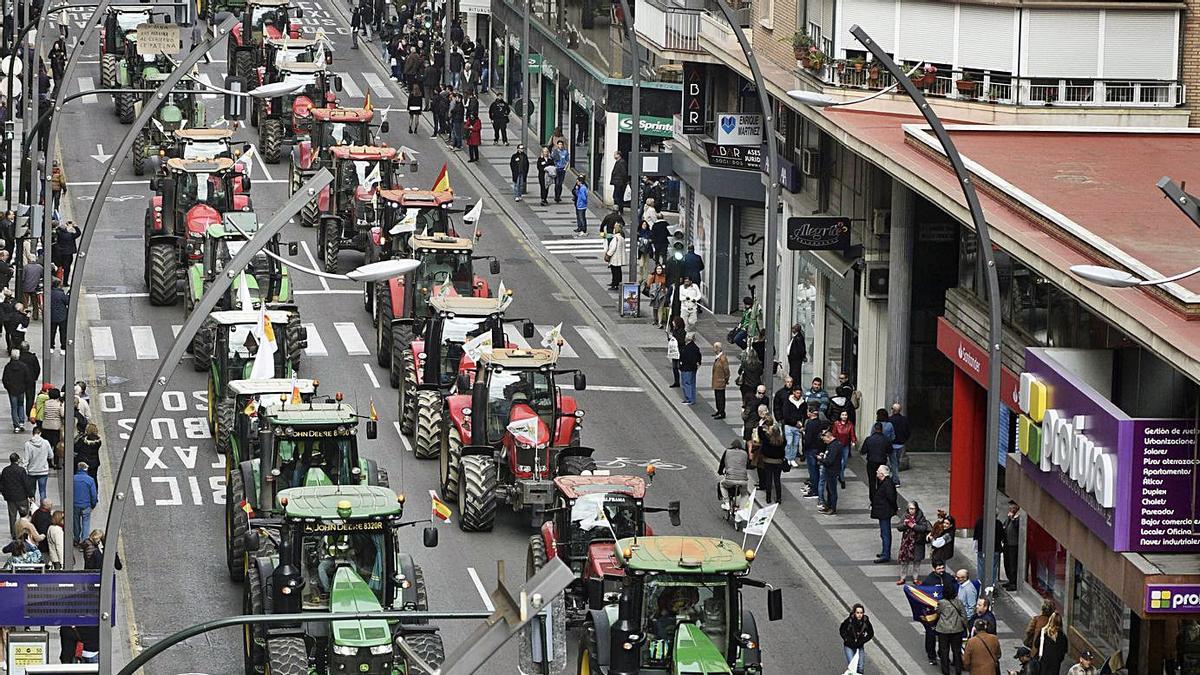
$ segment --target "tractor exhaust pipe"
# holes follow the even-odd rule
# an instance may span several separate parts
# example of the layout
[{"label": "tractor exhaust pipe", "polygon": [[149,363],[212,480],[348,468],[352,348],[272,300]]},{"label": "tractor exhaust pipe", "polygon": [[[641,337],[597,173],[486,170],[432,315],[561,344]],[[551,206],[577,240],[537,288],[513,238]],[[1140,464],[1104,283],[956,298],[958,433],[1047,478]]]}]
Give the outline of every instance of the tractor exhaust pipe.
[{"label": "tractor exhaust pipe", "polygon": [[260,415],[259,422],[260,463],[260,481],[258,509],[264,513],[273,511],[275,506],[275,477],[269,467],[275,466],[275,449],[273,443],[273,430],[264,417]]},{"label": "tractor exhaust pipe", "polygon": [[632,594],[627,590],[621,594],[617,622],[613,627],[610,643],[610,675],[637,675],[640,671],[640,644],[643,638],[634,619],[636,611]]}]

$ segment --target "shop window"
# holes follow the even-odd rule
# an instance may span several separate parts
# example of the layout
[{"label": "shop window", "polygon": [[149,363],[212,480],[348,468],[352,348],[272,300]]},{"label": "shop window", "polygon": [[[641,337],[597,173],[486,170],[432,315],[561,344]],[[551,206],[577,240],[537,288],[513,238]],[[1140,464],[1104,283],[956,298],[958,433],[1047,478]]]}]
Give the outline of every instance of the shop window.
[{"label": "shop window", "polygon": [[807,358],[802,368],[802,382],[808,382],[813,375],[812,364],[816,358],[814,354],[814,343],[816,324],[817,295],[819,291],[818,277],[819,273],[809,255],[797,255],[793,257],[795,285],[791,318],[791,324],[800,326],[804,336]]},{"label": "shop window", "polygon": [[1074,582],[1071,609],[1068,625],[1094,649],[1105,655],[1114,653],[1125,643],[1126,621],[1127,611],[1120,599],[1078,561],[1074,561]]},{"label": "shop window", "polygon": [[1032,518],[1027,518],[1026,580],[1041,596],[1054,600],[1060,608],[1065,606],[1066,593],[1067,551]]}]

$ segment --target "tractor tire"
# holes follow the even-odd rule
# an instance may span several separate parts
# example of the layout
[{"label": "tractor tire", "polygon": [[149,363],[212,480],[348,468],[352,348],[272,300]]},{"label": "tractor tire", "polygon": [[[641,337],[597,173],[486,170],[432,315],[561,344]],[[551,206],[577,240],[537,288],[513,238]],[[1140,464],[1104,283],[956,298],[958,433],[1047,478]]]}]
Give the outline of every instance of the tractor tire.
[{"label": "tractor tire", "polygon": [[122,93],[114,94],[114,101],[118,118],[121,124],[131,124],[136,117],[135,98],[133,94]]},{"label": "tractor tire", "polygon": [[212,351],[215,324],[210,319],[206,319],[193,339],[192,347],[193,363],[193,369],[197,372],[206,372],[210,369],[213,356]]},{"label": "tractor tire", "polygon": [[390,483],[387,471],[379,468],[376,460],[366,460],[367,467],[366,484],[384,487],[389,487]]},{"label": "tractor tire", "polygon": [[407,435],[413,434],[415,429],[417,416],[417,376],[415,364],[411,360],[406,350],[403,367],[403,376],[398,399],[398,417],[402,434]]},{"label": "tractor tire", "polygon": [[397,388],[403,376],[403,353],[409,349],[415,337],[412,324],[392,324],[391,329],[391,355],[389,369],[389,382],[393,388]]},{"label": "tractor tire", "polygon": [[230,440],[234,431],[236,414],[234,397],[229,397],[221,400],[218,406],[216,432],[214,436],[216,452],[220,456],[227,456],[230,445]]},{"label": "tractor tire", "polygon": [[495,462],[491,457],[476,455],[461,456],[462,485],[460,486],[458,500],[460,530],[467,532],[487,532],[493,529],[496,515],[497,503],[496,497],[497,477]]},{"label": "tractor tire", "polygon": [[282,122],[276,119],[268,119],[262,121],[260,125],[260,140],[259,149],[264,160],[271,165],[279,163],[281,156],[281,150],[284,132]]},{"label": "tractor tire", "polygon": [[[402,636],[402,638],[415,653],[431,667],[440,668],[445,660],[445,652],[440,634],[422,632]],[[412,664],[407,664],[405,672],[412,673],[421,672]]]},{"label": "tractor tire", "polygon": [[143,134],[139,134],[135,139],[132,148],[131,154],[133,172],[137,176],[142,176],[145,172],[144,164],[146,159],[146,154],[149,144],[148,138]]},{"label": "tractor tire", "polygon": [[237,68],[238,56],[235,42],[233,39],[229,39],[226,48],[227,76],[234,76],[238,75]]},{"label": "tractor tire", "polygon": [[452,425],[441,444],[439,455],[440,464],[439,468],[442,499],[448,502],[457,501],[460,485],[462,456],[461,452],[463,444],[459,431]]},{"label": "tractor tire", "polygon": [[[244,667],[246,675],[261,675],[265,672],[267,664],[266,635],[266,627],[262,624],[245,624],[243,628],[243,641]],[[243,596],[243,615],[264,615],[264,597],[263,580],[257,566],[252,566],[247,575]]]},{"label": "tractor tire", "polygon": [[[413,576],[411,580],[412,585],[416,598],[411,611],[429,611],[428,596],[428,590],[423,572],[421,566],[414,563],[413,568]],[[429,619],[408,618],[399,620],[401,624],[413,626],[418,625],[428,625]]]},{"label": "tractor tire", "polygon": [[299,637],[274,638],[267,643],[267,651],[269,655],[269,675],[309,675],[309,663],[305,640]]},{"label": "tractor tire", "polygon": [[323,259],[324,271],[333,274],[339,273],[340,230],[339,222],[335,219],[328,219],[322,223],[321,228],[323,233],[321,254]]},{"label": "tractor tire", "polygon": [[541,534],[537,534],[530,537],[527,550],[526,579],[532,578],[545,564],[547,560],[544,540]]},{"label": "tractor tire", "polygon": [[234,48],[234,52],[236,55],[231,63],[235,75],[243,79],[249,87],[254,70],[254,65],[252,62],[252,50],[241,51]]},{"label": "tractor tire", "polygon": [[[288,343],[287,348],[287,354],[293,370],[300,373],[302,358],[304,354],[304,349],[301,344],[301,339],[302,323],[299,314],[290,314],[286,328],[286,334]],[[291,299],[281,299],[280,302],[286,302]]]},{"label": "tractor tire", "polygon": [[584,456],[568,456],[561,459],[558,465],[558,476],[583,475],[583,471],[595,471],[596,464],[593,458]]},{"label": "tractor tire", "polygon": [[415,400],[416,410],[416,430],[413,449],[416,459],[432,459],[437,458],[440,451],[440,447],[442,427],[446,422],[444,416],[442,400],[438,391],[422,390],[416,392]]},{"label": "tractor tire", "polygon": [[231,581],[242,582],[246,580],[246,570],[247,562],[244,536],[248,530],[248,515],[240,506],[245,499],[245,488],[241,474],[237,467],[232,467],[226,503],[227,566]]},{"label": "tractor tire", "polygon": [[320,214],[317,199],[315,198],[305,204],[300,211],[300,226],[307,228],[312,228],[317,226]]},{"label": "tractor tire", "polygon": [[579,675],[599,675],[601,672],[599,664],[594,655],[593,648],[595,643],[595,639],[588,639],[596,630],[589,625],[588,630],[584,631],[580,638],[579,645],[577,650],[578,656],[576,673]]},{"label": "tractor tire", "polygon": [[172,306],[177,304],[179,300],[178,281],[178,258],[175,246],[168,243],[152,244],[148,253],[149,277],[149,297],[151,304],[161,306]]},{"label": "tractor tire", "polygon": [[[392,333],[393,309],[388,298],[381,298],[377,307],[378,319],[376,327],[376,352],[377,364],[384,368],[390,368],[393,357],[392,340]],[[399,382],[391,380],[389,372],[389,383],[394,388],[398,387]]]},{"label": "tractor tire", "polygon": [[369,281],[364,284],[363,304],[364,310],[370,317],[371,315],[374,324],[374,318],[375,314],[374,309],[374,302],[376,290],[374,282]]},{"label": "tractor tire", "polygon": [[111,54],[102,54],[100,62],[100,89],[112,88],[117,79],[117,60],[115,55]]}]

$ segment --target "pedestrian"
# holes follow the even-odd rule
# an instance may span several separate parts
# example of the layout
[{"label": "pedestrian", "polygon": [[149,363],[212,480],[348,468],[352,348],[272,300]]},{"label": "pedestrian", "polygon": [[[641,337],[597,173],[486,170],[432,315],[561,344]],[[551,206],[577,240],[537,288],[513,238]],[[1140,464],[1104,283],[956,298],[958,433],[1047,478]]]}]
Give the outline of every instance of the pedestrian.
[{"label": "pedestrian", "polygon": [[26,367],[20,360],[20,352],[14,349],[10,354],[10,359],[3,370],[2,381],[9,398],[11,419],[14,434],[23,432],[26,419],[26,392],[30,384],[29,374]]},{"label": "pedestrian", "polygon": [[[992,574],[990,578],[991,584],[998,584],[1001,554],[1005,546],[1005,529],[1003,524],[999,519],[995,519],[993,538]],[[984,521],[982,515],[976,521],[973,531],[973,545],[975,550],[977,566],[977,573],[982,579],[984,567]]]},{"label": "pedestrian", "polygon": [[1045,625],[1034,638],[1034,657],[1038,664],[1037,675],[1058,675],[1061,669],[1061,665],[1069,650],[1069,644],[1063,628],[1062,619],[1060,613],[1054,612],[1048,618]]},{"label": "pedestrian", "polygon": [[87,472],[98,485],[98,469],[100,462],[100,451],[102,444],[97,425],[93,423],[86,424],[84,433],[75,439],[74,449],[76,460],[87,464]]},{"label": "pedestrian", "polygon": [[481,143],[481,134],[482,124],[477,115],[472,113],[467,119],[464,125],[464,132],[466,135],[466,141],[468,149],[468,163],[478,162],[479,158],[479,147]]},{"label": "pedestrian", "polygon": [[61,39],[65,41],[68,37],[70,16],[68,12],[62,10],[58,15],[58,30]]},{"label": "pedestrian", "polygon": [[[896,585],[904,585],[910,577],[915,585],[918,581],[918,570],[925,557],[926,547],[926,536],[931,529],[931,525],[916,501],[909,501],[906,507],[906,511],[896,528],[901,534],[901,539],[898,552],[898,560],[901,565],[901,574]],[[877,470],[881,464],[875,464]]]},{"label": "pedestrian", "polygon": [[679,363],[680,379],[683,396],[683,404],[688,405],[694,405],[696,396],[696,380],[697,372],[702,361],[702,355],[699,348],[695,343],[695,333],[688,332],[685,336],[684,342],[680,349]]},{"label": "pedestrian", "polygon": [[59,345],[59,355],[65,355],[66,339],[65,341],[66,325],[69,302],[69,295],[62,289],[62,284],[59,280],[53,279],[50,301],[51,347],[53,350],[57,336]]},{"label": "pedestrian", "polygon": [[493,145],[497,145],[502,141],[505,146],[509,145],[507,130],[511,108],[507,101],[501,96],[497,96],[490,105],[488,112],[494,131]]},{"label": "pedestrian", "polygon": [[441,72],[434,64],[432,60],[427,60],[424,68],[421,73],[421,83],[427,109],[432,112],[434,100],[437,96],[439,92],[439,86],[441,78]]},{"label": "pedestrian", "polygon": [[358,35],[359,31],[362,26],[362,11],[361,7],[356,5],[351,12],[350,26],[351,28],[351,49],[358,49]]},{"label": "pedestrian", "polygon": [[[1000,662],[1002,651],[999,639],[993,634],[986,630],[986,622],[978,620],[971,624],[975,633],[967,641],[964,648],[962,658],[962,666],[972,675],[1000,675]],[[1094,675],[1094,673],[1087,673],[1083,675]]]},{"label": "pedestrian", "polygon": [[655,327],[666,328],[667,312],[669,310],[668,295],[665,272],[662,265],[656,265],[653,271],[647,276],[643,292],[650,297],[651,314]]},{"label": "pedestrian", "polygon": [[41,318],[41,311],[42,307],[39,296],[42,284],[44,269],[37,255],[29,254],[26,258],[23,274],[21,287],[23,294],[22,303],[31,309],[32,318],[36,320]]},{"label": "pedestrian", "polygon": [[[762,383],[763,367],[762,361],[752,349],[743,349],[740,355],[738,373],[736,384],[738,385],[743,403],[754,397]],[[766,393],[764,386],[760,395],[765,399]]]},{"label": "pedestrian", "polygon": [[1039,609],[1039,613],[1030,619],[1025,630],[1023,644],[1028,647],[1033,651],[1032,656],[1037,656],[1039,649],[1038,644],[1042,631],[1048,624],[1051,617],[1056,614],[1057,608],[1053,600],[1047,598],[1042,601]]},{"label": "pedestrian", "polygon": [[694,245],[688,245],[682,261],[683,275],[698,284],[702,281],[702,273],[704,269],[704,264],[701,258],[695,251]]},{"label": "pedestrian", "polygon": [[678,296],[680,305],[680,313],[690,331],[698,321],[700,302],[702,296],[700,286],[694,283],[692,278],[684,276],[681,284],[677,289],[676,295]]},{"label": "pedestrian", "polygon": [[42,430],[36,426],[32,430],[32,435],[26,442],[24,446],[24,462],[25,470],[29,478],[36,483],[38,493],[37,498],[44,500],[48,495],[48,483],[53,447],[42,435]]},{"label": "pedestrian", "polygon": [[457,90],[462,90],[462,77],[465,63],[463,54],[459,48],[453,47],[449,55],[449,62],[450,84]]},{"label": "pedestrian", "polygon": [[89,626],[78,626],[77,630],[80,640],[79,656],[77,658],[77,663],[86,664],[98,664],[100,647],[99,640],[99,630],[97,625],[91,625]]},{"label": "pedestrian", "polygon": [[826,416],[829,404],[829,395],[824,391],[822,378],[818,377],[813,377],[809,390],[804,393],[805,400],[810,409],[817,410],[822,416]]},{"label": "pedestrian", "polygon": [[19,453],[14,452],[10,454],[10,464],[0,471],[0,494],[4,499],[8,507],[8,522],[11,536],[15,539],[17,535],[16,521],[29,510],[30,503],[34,495],[33,485],[29,478],[25,468],[21,466],[21,457]]},{"label": "pedestrian", "polygon": [[50,179],[51,185],[53,212],[59,213],[61,197],[66,193],[68,186],[67,178],[58,160],[52,162],[51,174]]},{"label": "pedestrian", "polygon": [[555,143],[552,142],[550,156],[555,168],[554,180],[555,198],[555,203],[561,203],[561,195],[566,172],[570,159],[570,154],[565,145],[565,143],[561,138]]},{"label": "pedestrian", "polygon": [[[576,224],[575,235],[578,237],[586,235],[587,227],[587,220],[586,220],[588,201],[588,189],[585,176],[579,174],[572,192],[574,199],[576,219]],[[556,186],[556,201],[558,200],[557,193],[557,183]]]},{"label": "pedestrian", "polygon": [[604,259],[608,264],[611,276],[609,290],[619,290],[622,279],[622,269],[628,262],[628,255],[627,244],[621,222],[612,223],[612,236],[608,241],[604,255]]},{"label": "pedestrian", "polygon": [[1018,647],[1014,656],[1020,666],[1018,670],[1010,670],[1008,675],[1036,675],[1036,665],[1032,661],[1032,651],[1026,646],[1022,645]]},{"label": "pedestrian", "polygon": [[653,257],[652,231],[648,224],[641,222],[637,232],[637,249],[639,265],[639,276],[645,275],[650,268],[650,264]]},{"label": "pedestrian", "polygon": [[680,388],[679,364],[679,360],[686,335],[686,329],[681,318],[677,316],[672,316],[669,323],[667,343],[667,350],[668,356],[672,361],[673,383],[670,388]]},{"label": "pedestrian", "polygon": [[[98,570],[102,569],[102,564],[105,544],[106,546],[104,530],[97,529],[90,532],[82,543],[85,570]],[[123,566],[119,555],[117,555],[115,562],[115,570],[121,570]]]},{"label": "pedestrian", "polygon": [[967,626],[965,609],[958,597],[958,585],[948,585],[943,588],[942,596],[938,601],[936,610],[937,620],[934,629],[936,635],[938,660],[942,675],[950,675],[951,668],[959,675],[962,671],[962,659],[961,655],[962,637]]},{"label": "pedestrian", "polygon": [[39,538],[39,548],[42,552],[43,556],[47,556],[49,552],[49,543],[47,539],[48,532],[52,521],[53,513],[53,502],[48,498],[43,498],[40,503],[39,508],[33,511],[29,518],[32,525]]},{"label": "pedestrian", "polygon": [[842,410],[833,422],[831,430],[835,438],[841,443],[842,449],[837,475],[837,480],[841,488],[845,489],[845,471],[852,448],[856,446],[858,441],[853,423],[850,419],[848,411]]},{"label": "pedestrian", "polygon": [[954,518],[942,510],[938,510],[937,518],[934,522],[930,533],[927,537],[931,545],[931,558],[935,563],[939,562],[944,563],[954,555],[955,523]]},{"label": "pedestrian", "polygon": [[971,626],[974,619],[975,607],[979,594],[975,584],[971,582],[968,569],[959,569],[955,574],[955,578],[959,588],[959,599],[961,600],[966,611],[967,625]]},{"label": "pedestrian", "polygon": [[[41,372],[39,359],[32,351],[27,342],[22,342],[19,347],[20,351],[20,361],[26,367],[28,375],[26,393],[24,403],[27,409],[33,406],[36,398],[37,388]],[[48,384],[42,389],[48,393],[50,387]]]},{"label": "pedestrian", "polygon": [[13,278],[15,271],[10,260],[10,253],[6,250],[0,250],[0,288],[5,292],[5,296],[11,303],[11,297],[8,293],[9,289],[8,287]]},{"label": "pedestrian", "polygon": [[1007,582],[1004,587],[1007,591],[1015,591],[1017,587],[1018,574],[1018,546],[1020,539],[1020,509],[1015,501],[1010,500],[1006,517],[1003,522],[1004,538],[1003,560]]},{"label": "pedestrian", "polygon": [[557,171],[555,164],[548,148],[542,148],[541,153],[538,158],[536,164],[540,190],[540,204],[545,207],[548,203],[549,188],[554,181]]},{"label": "pedestrian", "polygon": [[880,528],[881,548],[880,554],[875,557],[874,564],[890,563],[892,538],[891,529],[891,519],[896,513],[898,507],[896,490],[893,484],[886,480],[889,474],[886,466],[879,466],[877,470],[877,477],[881,482],[870,502],[870,517],[876,520]]},{"label": "pedestrian", "polygon": [[781,420],[787,442],[785,455],[789,465],[794,468],[799,466],[798,459],[802,444],[804,427],[807,420],[807,407],[803,401],[801,389],[793,388],[791,392],[780,401],[778,392],[774,397],[773,404],[777,418]]},{"label": "pedestrian", "polygon": [[461,84],[463,92],[467,96],[469,101],[473,101],[476,109],[476,115],[478,112],[478,102],[476,95],[479,83],[479,77],[478,72],[473,69],[471,61],[465,61],[463,70],[461,76]]},{"label": "pedestrian", "polygon": [[410,117],[408,127],[408,134],[416,133],[419,129],[419,123],[424,104],[424,90],[419,82],[413,82],[410,86],[407,107]]},{"label": "pedestrian", "polygon": [[10,554],[11,558],[5,562],[4,571],[16,571],[18,565],[35,565],[45,562],[42,555],[31,535],[29,530],[21,530],[14,539],[0,551]]},{"label": "pedestrian", "polygon": [[863,673],[866,659],[865,652],[865,645],[874,638],[873,627],[865,611],[865,607],[860,603],[855,603],[852,607],[850,614],[840,625],[839,631],[843,644],[843,649],[847,664],[846,673]]},{"label": "pedestrian", "polygon": [[730,376],[730,369],[727,357],[723,351],[722,343],[715,341],[712,345],[714,353],[711,377],[711,381],[714,395],[714,405],[715,411],[712,417],[716,419],[724,419],[726,415],[726,394],[725,390],[729,382]]},{"label": "pedestrian", "polygon": [[615,209],[607,213],[600,223],[599,232],[604,238],[606,242],[612,238],[615,227],[618,223],[624,229],[625,222],[622,216]]},{"label": "pedestrian", "polygon": [[719,484],[722,511],[728,509],[731,501],[737,500],[741,494],[748,493],[750,459],[748,453],[745,441],[741,439],[734,439],[723,453],[716,473],[722,477]]},{"label": "pedestrian", "polygon": [[778,424],[765,406],[759,406],[760,421],[753,434],[753,447],[757,455],[759,487],[765,491],[765,502],[768,504],[781,502],[782,493],[781,476],[785,465],[784,453],[785,441]]},{"label": "pedestrian", "polygon": [[449,102],[449,121],[450,143],[454,151],[461,149],[463,144],[465,128],[465,108],[461,96],[456,93],[451,95]]},{"label": "pedestrian", "polygon": [[821,467],[819,490],[824,506],[818,510],[825,515],[837,515],[838,489],[837,475],[841,465],[843,446],[836,438],[830,429],[826,429],[823,434],[822,440],[825,446],[823,452],[818,457]]},{"label": "pedestrian", "polygon": [[50,563],[52,569],[59,570],[63,569],[65,557],[64,552],[64,535],[65,515],[63,511],[57,510],[52,513],[46,537],[47,551],[46,556]]},{"label": "pedestrian", "polygon": [[902,458],[905,446],[911,434],[911,428],[908,418],[901,413],[901,406],[900,402],[894,402],[891,407],[891,413],[888,419],[892,426],[894,434],[892,442],[892,455],[890,461],[890,465],[897,488],[901,485],[899,476],[902,466]]},{"label": "pedestrian", "polygon": [[1067,675],[1097,675],[1100,671],[1094,666],[1095,658],[1094,654],[1090,649],[1085,649],[1079,654],[1077,663],[1068,670]]},{"label": "pedestrian", "polygon": [[34,396],[30,411],[27,416],[29,420],[40,426],[44,411],[45,404],[49,399],[49,391],[54,387],[49,383],[43,383],[40,391]]},{"label": "pedestrian", "polygon": [[[976,623],[982,621],[983,625],[982,629],[994,635],[997,635],[997,623],[995,615],[992,611],[990,600],[985,596],[981,595],[976,599],[974,615]],[[976,632],[981,629],[976,628]]]},{"label": "pedestrian", "polygon": [[824,451],[823,437],[828,424],[825,420],[821,419],[816,409],[809,407],[806,411],[802,440],[804,456],[808,474],[808,483],[804,498],[821,500],[822,495],[819,491],[820,483],[820,463],[818,457]]},{"label": "pedestrian", "polygon": [[741,416],[743,421],[743,439],[747,441],[751,439],[753,431],[759,420],[759,409],[764,406],[768,406],[769,400],[766,394],[766,390],[765,385],[759,384],[749,397],[743,399]]},{"label": "pedestrian", "polygon": [[847,412],[851,423],[857,423],[856,412],[861,402],[861,393],[856,390],[848,372],[842,371],[837,376],[838,382],[836,386],[834,395],[831,399],[831,410],[843,411]]},{"label": "pedestrian", "polygon": [[61,439],[63,424],[63,416],[65,409],[61,391],[52,387],[48,393],[48,398],[39,413],[38,419],[41,432],[50,448],[54,448]]},{"label": "pedestrian", "polygon": [[78,462],[73,480],[74,531],[73,536],[75,545],[81,544],[86,532],[90,531],[91,513],[98,503],[97,487],[95,481],[88,473],[88,465],[84,462]]},{"label": "pedestrian", "polygon": [[61,664],[77,664],[77,655],[82,649],[82,643],[78,629],[74,626],[67,626],[65,625],[60,627],[59,631],[60,635],[60,654],[59,659]]},{"label": "pedestrian", "polygon": [[659,215],[655,207],[656,202],[653,197],[649,197],[644,200],[641,212],[641,216],[640,220],[654,226],[661,221],[664,223],[663,234],[663,252],[665,253],[666,245],[666,238],[669,234],[666,227],[666,223]]},{"label": "pedestrian", "polygon": [[[772,398],[772,411],[778,420],[786,417],[784,407],[790,397],[795,389],[793,381],[790,377],[785,377],[782,386],[773,393]],[[806,418],[806,407],[800,411],[802,420]],[[745,349],[746,345],[741,347]]]},{"label": "pedestrian", "polygon": [[623,155],[619,150],[614,153],[614,166],[611,174],[609,183],[612,187],[612,200],[616,209],[619,213],[623,212],[625,192],[628,187],[630,178],[628,164]]},{"label": "pedestrian", "polygon": [[[655,220],[651,221],[644,217],[642,218],[642,222],[650,225],[651,229],[651,238],[653,249],[653,255],[656,261],[666,264],[670,251],[670,237],[669,226],[666,220],[659,219],[655,213]],[[653,200],[648,198],[648,210],[653,211]]]},{"label": "pedestrian", "polygon": [[[4,318],[4,327],[6,339],[6,346],[8,351],[18,350],[20,345],[24,343],[30,321],[31,309],[22,303],[18,302],[13,305],[13,312]],[[7,298],[9,292],[5,288],[4,293]]]},{"label": "pedestrian", "polygon": [[369,42],[372,41],[372,27],[375,22],[373,2],[367,0],[360,4],[360,24],[359,28],[364,35],[365,40]]},{"label": "pedestrian", "polygon": [[552,132],[549,141],[549,146],[552,148],[556,148],[562,145],[565,149],[565,142],[566,138],[561,128],[562,127],[555,127]]},{"label": "pedestrian", "polygon": [[519,144],[510,159],[509,164],[513,188],[513,194],[515,202],[520,202],[525,192],[527,178],[530,166],[529,159],[523,144]]}]

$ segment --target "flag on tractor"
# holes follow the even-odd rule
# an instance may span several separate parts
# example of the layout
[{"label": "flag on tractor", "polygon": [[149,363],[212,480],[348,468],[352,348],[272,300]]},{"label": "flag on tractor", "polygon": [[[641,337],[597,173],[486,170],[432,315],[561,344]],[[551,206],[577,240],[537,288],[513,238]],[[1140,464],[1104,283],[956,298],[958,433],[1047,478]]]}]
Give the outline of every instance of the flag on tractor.
[{"label": "flag on tractor", "polygon": [[451,510],[449,506],[439,499],[434,491],[430,489],[429,493],[432,500],[432,517],[447,523],[449,522],[451,515]]},{"label": "flag on tractor", "polygon": [[253,309],[253,300],[249,288],[248,279],[246,273],[241,272],[237,281],[238,285],[237,294],[239,305],[241,310],[248,311]]},{"label": "flag on tractor", "polygon": [[369,112],[373,110],[373,104],[371,98],[371,92],[372,91],[368,90],[365,97],[363,107],[364,110]]},{"label": "flag on tractor", "polygon": [[439,173],[432,189],[433,192],[452,191],[448,176],[448,166],[445,162]]},{"label": "flag on tractor", "polygon": [[369,420],[377,422],[379,418],[378,414],[374,405],[373,399],[371,399],[369,409]]},{"label": "flag on tractor", "polygon": [[260,303],[260,310],[258,324],[255,331],[259,334],[259,341],[258,350],[255,355],[249,379],[254,380],[271,379],[274,375],[275,368],[274,357],[277,350],[277,344],[274,332],[265,309],[265,303]]},{"label": "flag on tractor", "polygon": [[293,375],[292,381],[291,394],[289,402],[294,405],[302,402],[301,394],[298,383],[295,377]]}]

